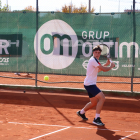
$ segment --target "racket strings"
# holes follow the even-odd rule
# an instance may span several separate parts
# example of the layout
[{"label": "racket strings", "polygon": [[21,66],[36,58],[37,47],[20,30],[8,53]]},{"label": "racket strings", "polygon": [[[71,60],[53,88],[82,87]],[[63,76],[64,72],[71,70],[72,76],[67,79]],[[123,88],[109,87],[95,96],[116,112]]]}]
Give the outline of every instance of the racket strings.
[{"label": "racket strings", "polygon": [[108,56],[109,52],[109,48],[107,46],[103,45],[101,45],[101,49],[102,49],[101,55]]}]

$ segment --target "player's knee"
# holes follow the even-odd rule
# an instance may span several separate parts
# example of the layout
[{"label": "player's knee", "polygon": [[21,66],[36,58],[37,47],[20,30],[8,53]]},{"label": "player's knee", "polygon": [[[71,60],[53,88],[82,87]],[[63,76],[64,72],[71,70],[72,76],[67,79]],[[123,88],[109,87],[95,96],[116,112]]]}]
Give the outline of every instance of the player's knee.
[{"label": "player's knee", "polygon": [[102,101],[105,102],[105,96],[103,94],[102,99]]},{"label": "player's knee", "polygon": [[92,109],[94,106],[96,106],[97,103],[95,102],[90,102],[91,106]]},{"label": "player's knee", "polygon": [[101,99],[104,103],[105,101],[105,97],[103,93],[101,95]]},{"label": "player's knee", "polygon": [[94,107],[95,105],[96,104],[91,102],[91,107]]},{"label": "player's knee", "polygon": [[98,99],[104,101],[105,101],[105,97],[103,93],[104,92],[100,92],[97,96]]},{"label": "player's knee", "polygon": [[104,95],[103,100],[105,103],[105,97]]}]

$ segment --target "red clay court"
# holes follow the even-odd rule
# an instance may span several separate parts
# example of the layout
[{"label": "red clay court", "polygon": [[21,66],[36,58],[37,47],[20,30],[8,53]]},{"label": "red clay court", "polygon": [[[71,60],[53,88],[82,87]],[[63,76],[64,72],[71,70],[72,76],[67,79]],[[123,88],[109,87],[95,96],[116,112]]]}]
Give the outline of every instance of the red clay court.
[{"label": "red clay court", "polygon": [[[140,58],[140,11],[134,8],[140,2],[130,1],[117,1],[112,3],[111,0],[99,2],[94,1],[93,6],[90,0],[87,4],[83,0],[78,4],[78,0],[68,3],[61,1],[46,1],[41,4],[42,0],[35,0],[30,4],[30,0],[18,3],[18,1],[9,3],[3,6],[1,0],[0,1],[0,61],[1,70],[0,73],[0,140],[140,140]],[[106,54],[110,57],[116,66],[108,73],[100,73],[97,79],[97,86],[104,92],[106,99],[101,115],[101,119],[105,126],[97,126],[92,123],[95,116],[95,108],[94,108],[85,113],[89,121],[82,121],[76,112],[80,110],[89,102],[89,98],[84,88],[83,82],[85,78],[88,61],[93,54],[92,49],[97,45],[101,45],[102,43],[107,45],[109,49]],[[101,58],[100,64],[107,65],[105,59]],[[49,81],[44,81],[45,75],[49,76]]]},{"label": "red clay court", "polygon": [[140,136],[140,98],[115,97],[111,97],[107,96],[101,115],[102,120],[106,127],[101,127],[93,125],[92,122],[95,115],[95,107],[86,113],[86,116],[90,119],[87,121],[82,121],[80,117],[75,113],[79,110],[86,104],[89,100],[87,95],[83,95],[63,93],[56,93],[39,91],[27,91],[24,94],[22,90],[6,90],[0,89],[0,111],[1,109],[0,118],[0,139],[3,140],[65,140],[119,140],[139,140]]}]

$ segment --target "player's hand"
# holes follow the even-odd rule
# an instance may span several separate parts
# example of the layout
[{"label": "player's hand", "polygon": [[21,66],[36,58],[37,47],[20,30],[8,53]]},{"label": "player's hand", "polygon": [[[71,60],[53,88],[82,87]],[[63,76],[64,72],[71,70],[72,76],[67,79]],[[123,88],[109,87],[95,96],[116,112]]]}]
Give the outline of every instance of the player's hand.
[{"label": "player's hand", "polygon": [[111,66],[111,68],[115,67],[115,65],[112,61]]}]

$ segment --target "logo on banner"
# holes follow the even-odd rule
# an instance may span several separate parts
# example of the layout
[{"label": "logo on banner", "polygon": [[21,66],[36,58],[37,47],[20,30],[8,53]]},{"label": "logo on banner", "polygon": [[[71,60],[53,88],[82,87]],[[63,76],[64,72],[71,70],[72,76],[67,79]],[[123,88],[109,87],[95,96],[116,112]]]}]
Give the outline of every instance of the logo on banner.
[{"label": "logo on banner", "polygon": [[75,32],[70,25],[65,22],[61,20],[55,19],[57,20],[51,20],[45,23],[41,26],[36,34],[34,41],[34,50],[40,62],[47,67],[51,68],[52,69],[63,69],[67,67],[72,64],[72,63],[76,57],[78,50],[78,41],[77,36]]},{"label": "logo on banner", "polygon": [[[112,61],[115,63],[115,67],[111,69],[114,70],[118,70],[119,68],[119,61]],[[90,60],[85,60],[82,65],[84,69],[87,69],[88,61]],[[103,65],[107,62],[104,62],[100,61],[101,65]]]},{"label": "logo on banner", "polygon": [[22,34],[0,34],[0,57],[17,57],[22,55]]}]

